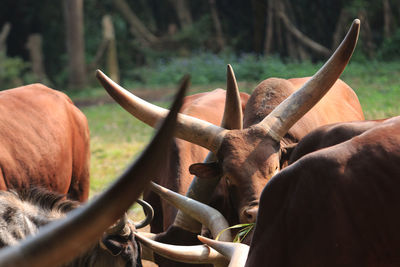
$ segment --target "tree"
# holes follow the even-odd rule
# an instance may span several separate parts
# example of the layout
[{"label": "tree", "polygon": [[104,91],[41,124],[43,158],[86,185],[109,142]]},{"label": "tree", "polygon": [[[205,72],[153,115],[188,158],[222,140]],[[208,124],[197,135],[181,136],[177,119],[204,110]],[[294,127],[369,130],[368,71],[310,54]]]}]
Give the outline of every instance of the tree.
[{"label": "tree", "polygon": [[64,14],[65,18],[66,34],[66,40],[68,59],[69,85],[70,88],[81,88],[85,86],[87,81],[86,74],[85,51],[84,39],[83,0],[63,0]]}]

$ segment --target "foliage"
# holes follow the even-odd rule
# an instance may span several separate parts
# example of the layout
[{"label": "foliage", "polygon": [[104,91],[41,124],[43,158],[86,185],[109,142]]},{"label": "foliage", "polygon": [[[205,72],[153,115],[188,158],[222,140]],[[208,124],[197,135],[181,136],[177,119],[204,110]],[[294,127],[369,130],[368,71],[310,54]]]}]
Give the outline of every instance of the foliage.
[{"label": "foliage", "polygon": [[29,83],[34,79],[31,72],[29,70],[29,64],[25,62],[19,57],[8,57],[3,54],[5,53],[0,53],[0,90],[16,87],[24,84]]},{"label": "foliage", "polygon": [[232,229],[240,229],[235,236],[233,240],[233,242],[237,243],[241,243],[246,237],[250,231],[254,228],[255,224],[256,223],[246,223],[244,224],[240,224],[234,225],[225,229],[224,229],[219,233],[215,239],[216,240],[218,240],[221,234],[226,231]]},{"label": "foliage", "polygon": [[212,53],[199,51],[189,58],[185,57],[177,58],[161,59],[154,64],[147,66],[136,68],[127,75],[127,80],[132,82],[136,80],[137,83],[148,85],[164,85],[177,84],[183,75],[187,73],[191,74],[193,84],[200,84],[205,85],[225,81],[226,77],[226,68],[227,64],[231,64],[235,71],[236,76],[239,81],[259,81],[268,77],[277,77],[286,78],[298,76],[309,76],[313,74],[315,65],[307,61],[301,63],[289,61],[285,63],[278,57],[264,57],[254,54],[244,54],[237,56],[228,52],[217,55]]},{"label": "foliage", "polygon": [[391,37],[384,40],[380,49],[379,48],[378,57],[379,59],[387,61],[391,61],[400,60],[400,29],[398,29]]},{"label": "foliage", "polygon": [[[188,66],[187,72],[196,73],[196,82],[204,84],[224,77],[223,65],[241,63],[242,68],[239,72],[246,79],[255,79],[267,73],[282,73],[281,64],[275,57],[285,62],[288,55],[286,45],[276,41],[286,38],[284,32],[279,34],[275,32],[273,36],[272,59],[273,64],[260,64],[265,40],[266,12],[269,1],[263,0],[246,1],[234,0],[224,0],[216,1],[217,10],[226,44],[225,51],[230,51],[236,61],[222,52],[223,64],[219,59],[213,59],[211,53],[218,51],[216,44],[215,26],[211,15],[209,2],[198,0],[188,1],[189,12],[193,20],[193,25],[181,25],[172,1],[150,0],[137,0],[127,1],[130,7],[149,31],[159,38],[159,43],[146,46],[142,45],[130,32],[131,27],[116,8],[112,0],[84,0],[86,62],[91,63],[102,40],[101,20],[104,15],[109,14],[113,18],[121,76],[125,80],[138,81],[147,84],[174,83],[181,77],[176,73]],[[310,38],[329,48],[332,44],[332,33],[335,32],[341,10],[347,12],[349,22],[365,11],[373,49],[377,52],[377,60],[395,60],[400,57],[399,49],[400,1],[389,0],[391,11],[391,30],[393,36],[387,39],[383,39],[384,17],[382,1],[364,0],[337,1],[311,0],[289,0],[285,2],[288,14],[298,28]],[[13,58],[18,57],[25,61],[29,60],[25,45],[28,34],[39,33],[43,35],[44,64],[49,78],[56,87],[63,88],[67,80],[67,63],[65,39],[65,27],[63,17],[63,1],[45,0],[41,1],[16,0],[0,2],[0,26],[9,21],[13,27],[7,40],[7,55]],[[360,47],[354,56],[362,60],[371,60],[360,52],[371,45],[362,38],[367,32],[367,24],[362,21]],[[209,69],[198,69],[195,64],[197,59],[210,61]],[[164,70],[160,61],[168,65],[169,71],[164,71],[165,77],[153,75],[154,71]],[[319,61],[323,58],[313,55],[309,58]],[[177,30],[173,35],[170,28],[175,25]],[[97,67],[104,67],[104,58]]]}]

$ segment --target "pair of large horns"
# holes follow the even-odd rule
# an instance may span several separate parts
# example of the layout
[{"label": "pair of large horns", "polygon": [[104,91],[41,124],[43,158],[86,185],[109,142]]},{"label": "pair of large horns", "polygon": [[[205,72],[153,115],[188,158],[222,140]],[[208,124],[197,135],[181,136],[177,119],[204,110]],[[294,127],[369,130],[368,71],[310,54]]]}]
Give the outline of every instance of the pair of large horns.
[{"label": "pair of large horns", "polygon": [[[143,259],[154,261],[153,252],[154,252],[171,260],[188,263],[206,264],[211,263],[215,266],[226,266],[229,262],[225,256],[210,248],[204,245],[182,246],[165,244],[155,241],[157,235],[153,234],[136,232],[135,235],[138,241],[144,245],[143,250]],[[204,204],[184,196],[151,182],[149,189],[158,194],[162,198],[180,210],[197,220],[210,229],[213,237],[215,237],[220,233],[220,240],[233,241],[228,228],[229,226],[225,218],[215,209]]]},{"label": "pair of large horns", "polygon": [[16,245],[2,249],[0,253],[0,266],[31,266],[56,266],[64,264],[70,261],[78,255],[88,250],[94,243],[98,241],[106,229],[121,217],[130,206],[137,200],[149,181],[149,177],[154,177],[159,175],[161,163],[164,159],[164,152],[172,138],[178,112],[182,104],[182,100],[189,82],[189,78],[185,77],[170,112],[151,142],[140,156],[116,181],[101,194],[77,209],[70,212],[67,217],[43,227],[37,235],[29,237]]},{"label": "pair of large horns", "polygon": [[[315,105],[328,91],[337,80],[348,63],[356,45],[359,33],[360,20],[356,19],[353,22],[348,33],[338,48],[330,58],[312,78],[308,81],[298,90],[279,105],[264,119],[256,126],[263,128],[267,134],[275,140],[279,141],[299,119]],[[118,103],[134,116],[153,127],[158,121],[164,117],[168,110],[166,110],[151,104],[135,96],[115,83],[100,71],[97,71],[97,77],[108,92]],[[179,114],[176,136],[185,140],[204,147],[217,154],[225,134],[227,130],[199,119],[181,114]]]},{"label": "pair of large horns", "polygon": [[[240,93],[232,67],[228,64],[227,69],[227,84],[225,106],[222,120],[221,127],[227,129],[243,129],[243,113]],[[221,177],[216,177],[204,179],[200,179],[195,175],[187,191],[186,196],[203,203],[208,203],[210,194],[212,195],[219,182]],[[174,225],[191,232],[200,233],[201,229],[201,225],[198,220],[196,220],[179,210],[174,221]],[[214,154],[210,152],[204,161],[206,163],[215,162],[216,158]]]}]

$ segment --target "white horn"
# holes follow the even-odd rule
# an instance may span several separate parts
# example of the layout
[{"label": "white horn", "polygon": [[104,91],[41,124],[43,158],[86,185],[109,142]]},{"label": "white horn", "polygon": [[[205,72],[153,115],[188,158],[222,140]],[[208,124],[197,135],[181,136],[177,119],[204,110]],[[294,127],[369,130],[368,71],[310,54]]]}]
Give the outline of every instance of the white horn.
[{"label": "white horn", "polygon": [[[101,71],[97,69],[96,76],[100,82],[114,100],[122,106],[126,110],[134,116],[145,123],[153,127],[157,124],[157,122],[165,117],[168,112],[168,110],[159,107],[143,100],[134,95],[114,82]],[[219,148],[226,130],[222,128],[205,121],[189,116],[183,114],[179,114],[175,133],[176,137],[183,139],[206,148],[215,153],[217,152]],[[189,83],[188,79],[185,83]]]},{"label": "white horn", "polygon": [[177,193],[151,182],[150,187],[151,190],[159,195],[159,196],[173,205],[183,212],[200,222],[210,230],[214,238],[220,233],[220,240],[227,241],[232,241],[232,237],[230,233],[230,229],[226,230],[229,226],[225,218],[220,212],[213,208],[209,206],[194,200],[181,195]]},{"label": "white horn", "polygon": [[272,138],[279,142],[281,139],[298,120],[314,106],[329,90],[339,77],[348,63],[357,43],[360,26],[360,21],[355,18],[345,38],[337,49],[327,62],[322,67],[319,71],[298,90],[280,104],[266,117],[257,125],[265,129]]}]

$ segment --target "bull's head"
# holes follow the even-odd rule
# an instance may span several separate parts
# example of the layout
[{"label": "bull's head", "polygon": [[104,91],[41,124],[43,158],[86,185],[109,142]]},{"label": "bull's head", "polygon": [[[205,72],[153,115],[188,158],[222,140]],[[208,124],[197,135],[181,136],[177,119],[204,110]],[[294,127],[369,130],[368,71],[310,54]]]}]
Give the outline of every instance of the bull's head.
[{"label": "bull's head", "polygon": [[[190,171],[200,177],[209,176],[226,177],[231,186],[239,213],[241,222],[254,222],[258,209],[258,202],[262,189],[274,174],[280,170],[280,157],[281,149],[280,142],[289,129],[326,94],[342,73],[350,58],[357,42],[359,30],[359,20],[355,20],[344,40],[332,56],[314,76],[298,90],[279,105],[260,122],[245,129],[235,130],[229,130],[189,116],[179,114],[177,130],[175,136],[207,148],[217,156],[218,163],[196,164],[191,166]],[[98,71],[97,76],[105,88],[116,101],[129,112],[139,119],[153,127],[168,111],[144,101],[138,98],[112,81],[102,73]],[[279,86],[291,86],[288,84],[283,84]]]}]

